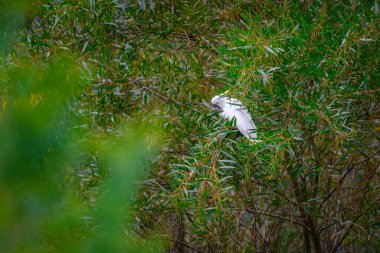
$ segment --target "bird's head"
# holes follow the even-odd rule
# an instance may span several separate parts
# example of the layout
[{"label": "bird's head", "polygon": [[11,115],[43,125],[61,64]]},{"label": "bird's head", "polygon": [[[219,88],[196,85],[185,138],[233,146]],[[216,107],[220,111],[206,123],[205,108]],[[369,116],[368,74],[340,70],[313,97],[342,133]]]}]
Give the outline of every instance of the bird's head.
[{"label": "bird's head", "polygon": [[222,95],[218,95],[214,97],[213,97],[211,101],[211,103],[213,107],[213,109],[219,113],[223,112],[223,109],[225,105],[226,97]]}]

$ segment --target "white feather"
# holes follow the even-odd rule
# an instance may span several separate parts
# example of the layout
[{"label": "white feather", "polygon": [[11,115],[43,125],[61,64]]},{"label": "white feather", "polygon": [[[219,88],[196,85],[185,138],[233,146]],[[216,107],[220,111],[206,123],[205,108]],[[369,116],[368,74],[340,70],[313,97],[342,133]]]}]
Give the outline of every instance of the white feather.
[{"label": "white feather", "polygon": [[219,95],[214,97],[211,101],[212,105],[216,106],[220,110],[219,113],[220,116],[227,119],[227,120],[231,121],[235,119],[236,121],[236,126],[243,135],[249,139],[257,139],[257,135],[256,131],[257,129],[255,124],[252,120],[251,116],[247,110],[238,99],[232,98],[227,97],[223,95]]}]

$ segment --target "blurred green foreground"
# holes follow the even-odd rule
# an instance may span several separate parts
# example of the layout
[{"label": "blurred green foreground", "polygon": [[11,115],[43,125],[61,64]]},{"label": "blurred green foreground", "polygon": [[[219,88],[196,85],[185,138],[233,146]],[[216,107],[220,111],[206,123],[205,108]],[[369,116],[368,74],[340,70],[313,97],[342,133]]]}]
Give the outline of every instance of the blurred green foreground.
[{"label": "blurred green foreground", "polygon": [[[145,134],[141,131],[130,129],[121,131],[118,140],[108,141],[96,140],[89,130],[75,130],[80,118],[73,111],[73,107],[77,106],[74,98],[78,95],[78,91],[84,86],[83,76],[74,58],[68,55],[57,56],[50,60],[41,62],[24,57],[12,57],[7,54],[10,50],[18,29],[22,26],[27,5],[21,2],[10,3],[2,1],[0,5],[2,11],[0,27],[1,34],[0,81],[0,252],[157,252],[157,246],[132,237],[128,231],[123,231],[129,217],[124,217],[131,205],[135,189],[134,182],[143,171],[146,161],[154,150],[154,141],[147,143]],[[85,152],[96,152],[100,149],[105,156],[104,163],[112,172],[102,186],[102,191],[95,209],[78,201],[77,188],[72,179],[77,167],[86,166]],[[96,224],[91,221],[97,219]]]}]

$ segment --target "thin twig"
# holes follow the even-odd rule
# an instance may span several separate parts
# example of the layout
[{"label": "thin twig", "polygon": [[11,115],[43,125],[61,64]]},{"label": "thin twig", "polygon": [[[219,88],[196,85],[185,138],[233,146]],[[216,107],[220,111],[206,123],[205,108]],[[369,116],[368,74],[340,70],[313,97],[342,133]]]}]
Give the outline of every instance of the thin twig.
[{"label": "thin twig", "polygon": [[164,95],[157,91],[156,91],[149,87],[140,83],[141,82],[131,80],[132,83],[138,86],[143,89],[147,90],[148,91],[154,95],[158,97],[159,97],[167,102],[171,102],[175,104],[180,106],[185,107],[195,112],[200,113],[202,113],[201,112],[193,107],[190,106],[186,104],[184,104],[171,98]]},{"label": "thin twig", "polygon": [[272,214],[267,212],[261,211],[257,211],[250,208],[246,206],[246,210],[251,213],[256,214],[268,216],[274,218],[280,219],[292,223],[305,227],[305,224],[289,219],[291,218],[284,217],[278,214]]}]

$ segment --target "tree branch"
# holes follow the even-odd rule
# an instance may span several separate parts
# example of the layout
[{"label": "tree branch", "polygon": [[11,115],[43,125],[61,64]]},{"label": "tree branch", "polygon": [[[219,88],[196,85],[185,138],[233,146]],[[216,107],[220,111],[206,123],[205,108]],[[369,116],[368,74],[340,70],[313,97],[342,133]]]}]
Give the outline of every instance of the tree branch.
[{"label": "tree branch", "polygon": [[365,159],[354,164],[350,166],[350,168],[345,172],[336,185],[333,190],[330,191],[328,195],[324,198],[319,208],[318,209],[318,213],[324,205],[332,195],[338,188],[342,183],[347,176],[355,167],[355,166],[363,163],[371,159],[377,154],[380,152],[380,149],[373,154]]}]

